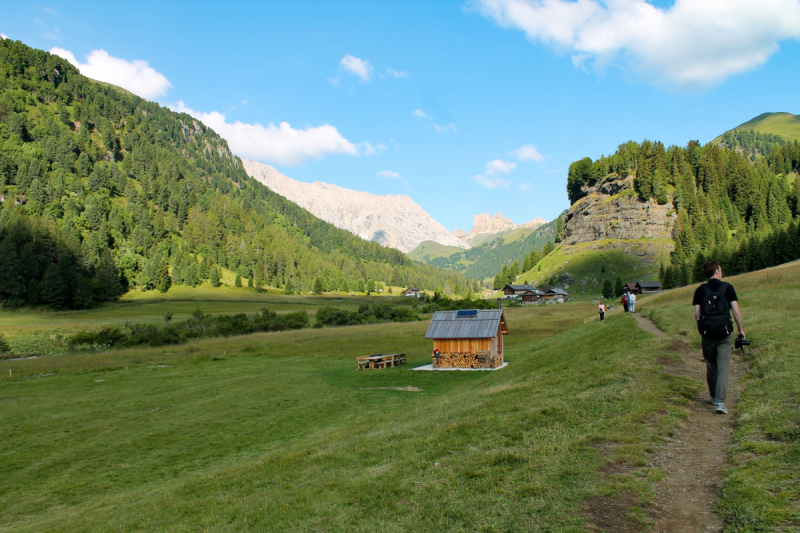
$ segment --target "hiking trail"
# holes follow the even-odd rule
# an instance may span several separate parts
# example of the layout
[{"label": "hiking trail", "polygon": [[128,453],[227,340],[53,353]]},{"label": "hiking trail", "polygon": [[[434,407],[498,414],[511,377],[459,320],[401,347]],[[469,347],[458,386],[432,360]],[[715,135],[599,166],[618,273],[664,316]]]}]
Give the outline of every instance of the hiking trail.
[{"label": "hiking trail", "polygon": [[[665,372],[678,376],[689,377],[704,384],[703,390],[688,407],[693,415],[679,427],[665,446],[655,452],[651,465],[667,472],[667,477],[654,486],[655,498],[649,513],[655,523],[652,532],[713,532],[722,531],[724,522],[713,512],[718,500],[725,466],[728,459],[727,450],[734,428],[734,412],[739,391],[738,382],[743,372],[743,366],[736,356],[731,359],[731,377],[726,402],[730,415],[715,415],[715,407],[710,403],[705,382],[706,367],[700,349],[691,347],[685,340],[675,338],[669,348],[682,358],[682,363],[671,359],[662,360]],[[641,328],[660,337],[667,336],[648,318],[634,312],[633,317]]]},{"label": "hiking trail", "polygon": [[[633,494],[625,494],[595,502],[589,502],[586,514],[590,522],[589,531],[649,532],[660,533],[695,533],[722,532],[724,524],[714,512],[728,457],[727,450],[734,428],[734,415],[739,389],[738,382],[745,369],[739,357],[733,356],[731,364],[731,377],[726,402],[730,415],[716,415],[714,406],[710,403],[705,382],[705,363],[699,348],[692,347],[684,335],[673,336],[669,349],[679,355],[681,360],[666,357],[660,360],[665,372],[672,375],[690,378],[703,384],[702,392],[686,407],[692,412],[690,418],[677,427],[673,436],[666,438],[667,443],[654,452],[650,466],[664,470],[668,476],[653,486],[654,499],[645,509],[653,525],[649,529],[627,517],[625,513],[636,503]],[[669,337],[648,318],[634,312],[632,316],[640,328],[661,338]]]}]

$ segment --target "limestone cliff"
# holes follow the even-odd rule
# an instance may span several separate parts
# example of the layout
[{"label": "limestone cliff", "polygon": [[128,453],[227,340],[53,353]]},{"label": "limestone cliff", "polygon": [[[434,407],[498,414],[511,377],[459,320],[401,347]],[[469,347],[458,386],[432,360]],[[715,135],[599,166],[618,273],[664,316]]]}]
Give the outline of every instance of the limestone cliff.
[{"label": "limestone cliff", "polygon": [[548,222],[540,217],[535,218],[527,223],[520,224],[516,224],[508,218],[504,217],[501,213],[491,216],[487,213],[483,213],[474,216],[473,226],[469,233],[462,229],[454,229],[452,233],[463,241],[471,245],[476,245],[478,241],[484,240],[487,236],[505,233],[521,227],[534,229]]},{"label": "limestone cliff", "polygon": [[633,177],[614,176],[605,179],[591,186],[584,186],[585,196],[572,205],[567,215],[564,235],[562,242],[567,245],[571,245],[606,239],[617,239],[624,240],[645,238],[652,239],[669,239],[674,221],[672,204],[659,205],[655,202],[641,200],[633,189]]},{"label": "limestone cliff", "polygon": [[322,182],[306,183],[286,177],[270,166],[242,158],[245,171],[262,184],[320,218],[338,227],[349,231],[361,237],[404,252],[409,252],[422,242],[430,240],[443,245],[465,248],[470,246],[451,234],[409,197],[405,195],[394,195],[381,196],[359,191],[355,191]]}]

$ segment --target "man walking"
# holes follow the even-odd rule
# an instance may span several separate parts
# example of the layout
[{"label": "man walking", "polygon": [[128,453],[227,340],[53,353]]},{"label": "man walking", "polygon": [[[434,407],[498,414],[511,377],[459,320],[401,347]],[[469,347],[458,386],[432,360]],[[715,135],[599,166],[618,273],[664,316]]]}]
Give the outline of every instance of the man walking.
[{"label": "man walking", "polygon": [[630,291],[628,298],[628,304],[629,312],[634,313],[635,311],[635,307],[636,297],[635,293],[631,292]]},{"label": "man walking", "polygon": [[716,407],[716,414],[728,414],[724,404],[729,380],[729,374],[732,346],[734,338],[733,325],[730,314],[732,309],[740,338],[746,339],[736,293],[732,285],[722,281],[722,268],[716,261],[708,261],[703,266],[703,271],[710,281],[699,286],[694,295],[693,304],[695,308],[695,316],[702,339],[703,356],[707,366],[707,381],[711,402]]},{"label": "man walking", "polygon": [[629,311],[629,305],[628,294],[626,293],[622,295],[622,298],[621,302],[623,306],[625,314]]}]

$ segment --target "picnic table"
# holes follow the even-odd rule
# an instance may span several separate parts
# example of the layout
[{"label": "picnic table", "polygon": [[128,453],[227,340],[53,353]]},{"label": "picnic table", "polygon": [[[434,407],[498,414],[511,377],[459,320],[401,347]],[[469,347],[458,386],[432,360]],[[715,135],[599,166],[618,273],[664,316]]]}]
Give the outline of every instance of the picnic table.
[{"label": "picnic table", "polygon": [[357,369],[371,369],[392,367],[406,363],[406,353],[399,353],[397,354],[386,354],[388,355],[379,354],[357,357]]}]

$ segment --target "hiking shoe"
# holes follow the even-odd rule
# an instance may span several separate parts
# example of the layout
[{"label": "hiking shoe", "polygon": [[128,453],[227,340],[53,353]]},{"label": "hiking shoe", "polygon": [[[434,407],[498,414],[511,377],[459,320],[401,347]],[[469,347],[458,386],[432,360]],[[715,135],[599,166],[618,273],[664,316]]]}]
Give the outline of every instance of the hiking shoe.
[{"label": "hiking shoe", "polygon": [[711,396],[710,399],[710,403],[715,406],[719,403],[718,402],[715,397]]},{"label": "hiking shoe", "polygon": [[728,414],[728,412],[724,404],[724,402],[719,402],[716,407],[716,413],[719,414]]}]

